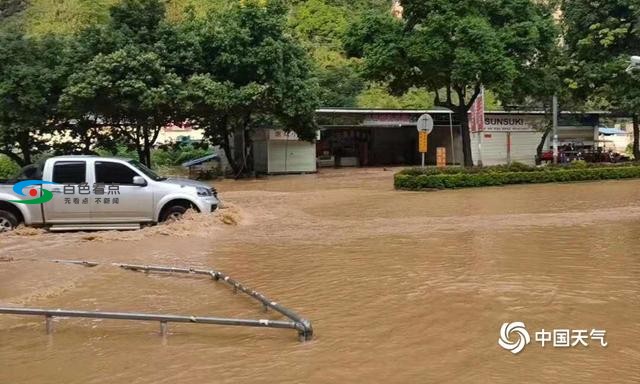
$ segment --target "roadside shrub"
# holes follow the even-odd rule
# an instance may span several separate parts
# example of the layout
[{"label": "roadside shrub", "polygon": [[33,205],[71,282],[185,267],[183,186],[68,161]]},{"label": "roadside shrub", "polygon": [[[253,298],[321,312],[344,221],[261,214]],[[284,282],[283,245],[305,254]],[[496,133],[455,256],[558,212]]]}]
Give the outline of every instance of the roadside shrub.
[{"label": "roadside shrub", "polygon": [[[151,155],[151,162],[154,169],[165,167],[169,167],[178,166],[187,161],[202,157],[210,154],[211,152],[206,144],[192,144],[174,143],[176,144],[164,145],[152,150]],[[96,153],[101,156],[114,156],[134,159],[138,159],[138,155],[135,149],[119,144],[111,148],[96,148]]]},{"label": "roadside shrub", "polygon": [[113,157],[111,156],[120,157],[131,159],[138,159],[138,154],[134,149],[122,144],[118,144],[110,148],[96,148],[95,151],[99,156]]},{"label": "roadside shrub", "polygon": [[578,160],[571,163],[570,162],[570,167],[575,168],[583,169],[584,168],[588,168],[590,164],[583,160]]},{"label": "roadside shrub", "polygon": [[580,181],[640,178],[640,166],[636,164],[624,164],[617,166],[597,166],[593,167],[582,165],[571,167],[539,168],[535,170],[517,172],[513,171],[496,170],[481,172],[467,172],[431,174],[405,174],[401,172],[395,175],[394,184],[397,189],[413,190],[432,189],[457,188],[488,186],[514,184],[564,182],[571,182]]},{"label": "roadside shrub", "polygon": [[499,165],[483,167],[459,167],[459,166],[440,168],[436,168],[432,167],[428,168],[419,168],[421,167],[408,168],[400,171],[400,174],[417,176],[418,175],[429,175],[452,174],[473,174],[484,173],[507,172],[541,171],[545,170],[540,167],[536,167],[517,162],[514,162],[508,165]]},{"label": "roadside shrub", "polygon": [[154,167],[167,166],[177,166],[187,161],[195,159],[209,155],[211,152],[206,146],[196,146],[189,144],[175,144],[177,145],[163,146],[157,149],[152,152],[152,164]]},{"label": "roadside shrub", "polygon": [[11,159],[4,155],[0,155],[0,179],[5,179],[16,176],[20,170],[20,167]]}]

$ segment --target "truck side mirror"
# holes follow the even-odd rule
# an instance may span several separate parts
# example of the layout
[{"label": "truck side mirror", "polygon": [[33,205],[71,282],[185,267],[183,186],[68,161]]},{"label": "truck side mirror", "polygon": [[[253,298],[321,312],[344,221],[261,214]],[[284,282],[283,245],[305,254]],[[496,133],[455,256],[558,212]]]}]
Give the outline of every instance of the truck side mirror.
[{"label": "truck side mirror", "polygon": [[146,180],[143,177],[139,176],[134,176],[133,179],[133,184],[139,186],[146,186],[147,184]]}]

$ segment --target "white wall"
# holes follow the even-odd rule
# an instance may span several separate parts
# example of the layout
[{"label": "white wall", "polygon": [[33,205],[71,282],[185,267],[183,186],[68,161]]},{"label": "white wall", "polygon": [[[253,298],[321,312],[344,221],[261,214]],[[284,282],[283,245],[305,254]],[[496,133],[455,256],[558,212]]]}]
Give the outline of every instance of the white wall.
[{"label": "white wall", "polygon": [[289,173],[316,172],[316,148],[315,143],[295,140],[290,141],[282,140],[270,140],[268,143],[268,173]]},{"label": "white wall", "polygon": [[624,153],[628,145],[634,141],[631,134],[627,135],[608,135],[610,136],[600,135],[599,138],[602,147],[606,149],[612,149],[612,150],[620,153]]},{"label": "white wall", "polygon": [[[482,161],[485,166],[504,164],[508,162],[507,140],[508,132],[484,132],[471,134],[472,150],[472,154],[474,162],[477,166],[479,160],[478,153],[478,141],[481,140],[482,150]],[[542,134],[541,132],[511,132],[511,162],[515,161],[531,165],[535,164],[536,149]]]},{"label": "white wall", "polygon": [[542,137],[542,132],[513,132],[511,135],[511,162],[515,161],[531,165],[535,164],[536,149],[539,144]]}]

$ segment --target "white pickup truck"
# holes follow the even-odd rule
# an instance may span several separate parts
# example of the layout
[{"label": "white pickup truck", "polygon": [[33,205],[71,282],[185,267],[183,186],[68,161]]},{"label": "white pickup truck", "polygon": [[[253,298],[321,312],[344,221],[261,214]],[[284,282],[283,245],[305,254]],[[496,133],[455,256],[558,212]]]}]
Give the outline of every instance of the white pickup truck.
[{"label": "white pickup truck", "polygon": [[170,179],[161,177],[138,161],[129,159],[91,156],[61,156],[47,159],[43,164],[25,167],[16,179],[0,181],[0,232],[11,230],[20,225],[47,227],[51,230],[114,230],[137,229],[144,224],[151,224],[180,218],[189,208],[202,213],[214,212],[219,204],[216,190],[207,184],[187,179]]}]

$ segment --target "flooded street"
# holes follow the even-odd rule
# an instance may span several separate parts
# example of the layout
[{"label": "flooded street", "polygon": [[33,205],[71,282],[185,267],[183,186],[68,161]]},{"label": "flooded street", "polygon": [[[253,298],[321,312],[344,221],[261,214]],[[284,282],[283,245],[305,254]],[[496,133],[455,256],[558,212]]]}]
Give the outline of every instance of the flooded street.
[{"label": "flooded street", "polygon": [[[215,184],[229,207],[213,215],[191,217],[177,224],[123,233],[110,232],[53,234],[27,228],[0,238],[0,258],[0,281],[0,305],[11,306],[280,319],[274,312],[264,313],[256,303],[209,279],[126,272],[107,264],[117,262],[218,268],[313,321],[314,341],[299,344],[294,331],[183,324],[170,324],[171,335],[164,341],[158,334],[158,323],[80,319],[56,319],[54,335],[45,335],[42,317],[0,316],[0,383],[319,383],[338,382],[361,383],[512,383],[640,382],[640,180],[423,192],[394,192],[391,171],[381,169],[327,170],[317,175],[284,176],[248,181],[225,181]],[[607,348],[592,340],[588,347],[556,348],[533,341],[535,331],[543,329],[606,329]],[[516,321],[524,322],[533,340],[516,356],[497,346],[501,324]],[[94,268],[45,262],[52,259],[89,260],[106,264]]]}]

